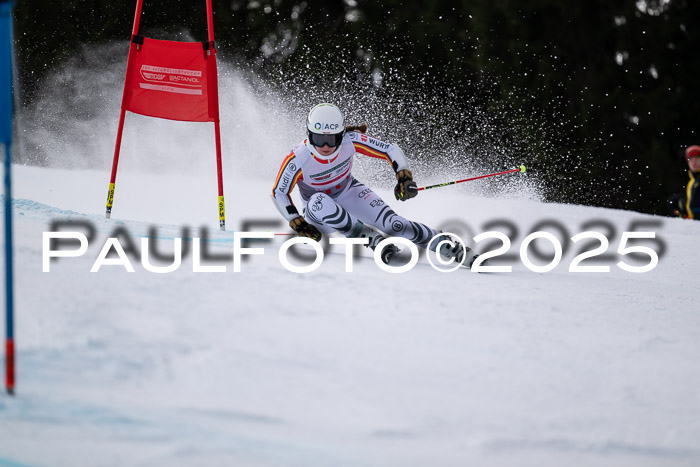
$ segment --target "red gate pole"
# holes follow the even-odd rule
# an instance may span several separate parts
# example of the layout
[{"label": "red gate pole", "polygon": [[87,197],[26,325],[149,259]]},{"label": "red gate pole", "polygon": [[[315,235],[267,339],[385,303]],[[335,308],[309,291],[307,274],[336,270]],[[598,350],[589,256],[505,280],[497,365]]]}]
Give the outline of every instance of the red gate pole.
[{"label": "red gate pole", "polygon": [[218,192],[218,201],[219,215],[220,229],[225,231],[225,213],[223,189],[223,183],[222,168],[221,155],[220,126],[218,118],[215,122],[215,128],[216,148],[217,154],[216,158],[217,164]]},{"label": "red gate pole", "polygon": [[215,128],[216,157],[218,189],[218,202],[220,229],[225,231],[225,215],[223,183],[220,130],[220,124],[218,98],[218,84],[217,71],[215,59],[213,20],[212,4],[211,0],[206,0],[207,18],[209,48],[206,54],[214,60],[213,65],[209,67],[208,75],[209,79],[209,87],[210,105],[213,109],[215,114],[214,124]]},{"label": "red gate pole", "polygon": [[127,93],[130,89],[129,71],[134,57],[134,49],[138,50],[140,45],[134,43],[133,39],[138,33],[143,0],[137,0],[137,4],[132,32],[129,54],[127,62],[127,68],[124,86],[117,136],[115,146],[112,169],[108,191],[108,196],[106,206],[106,218],[110,218],[112,208],[117,170],[121,143],[127,103]]}]

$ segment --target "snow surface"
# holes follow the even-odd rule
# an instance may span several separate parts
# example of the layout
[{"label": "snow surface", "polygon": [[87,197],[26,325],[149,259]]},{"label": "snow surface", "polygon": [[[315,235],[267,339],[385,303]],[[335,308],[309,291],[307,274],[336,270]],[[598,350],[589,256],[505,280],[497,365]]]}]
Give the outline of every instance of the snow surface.
[{"label": "snow surface", "polygon": [[[156,175],[121,169],[117,182],[112,220],[103,219],[109,170],[76,170],[15,166],[17,396],[0,396],[0,466],[238,465],[243,466],[385,466],[700,465],[700,323],[692,279],[700,277],[696,249],[700,223],[597,208],[470,196],[453,187],[425,192],[408,203],[392,203],[404,216],[435,225],[457,218],[478,229],[493,219],[510,219],[521,229],[510,251],[514,252],[536,221],[555,218],[574,235],[587,220],[608,221],[618,229],[609,251],[616,250],[621,232],[634,220],[660,222],[654,230],[667,247],[656,268],[647,274],[623,272],[610,260],[610,273],[570,273],[571,251],[551,273],[533,273],[514,257],[512,273],[475,274],[464,269],[447,275],[433,270],[424,259],[408,274],[388,274],[367,258],[357,260],[353,273],[345,273],[343,254],[327,254],[319,270],[305,275],[285,271],[276,255],[282,240],[264,244],[265,254],[249,258],[237,274],[229,261],[208,263],[227,266],[226,273],[193,273],[191,254],[174,274],[147,273],[136,259],[134,274],[112,265],[90,274],[90,268],[109,235],[117,227],[127,228],[136,243],[155,224],[163,251],[186,224],[197,237],[201,225],[209,226],[209,245],[217,255],[232,252],[232,233],[245,220],[278,220],[268,194],[272,180],[241,179],[227,173],[228,233],[218,232],[214,176]],[[53,221],[69,219],[91,223],[97,232],[85,257],[54,260],[48,273],[42,272],[42,235]]]}]

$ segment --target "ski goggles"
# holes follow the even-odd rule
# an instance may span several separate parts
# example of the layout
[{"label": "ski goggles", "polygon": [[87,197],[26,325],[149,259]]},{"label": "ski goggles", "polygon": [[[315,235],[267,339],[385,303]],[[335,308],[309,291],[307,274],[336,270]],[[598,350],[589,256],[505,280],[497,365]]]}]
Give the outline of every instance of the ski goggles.
[{"label": "ski goggles", "polygon": [[697,146],[693,145],[695,146],[690,146],[686,151],[686,159],[688,160],[691,158],[696,157],[700,157],[700,146]]},{"label": "ski goggles", "polygon": [[333,134],[325,134],[309,133],[309,139],[312,145],[320,148],[327,144],[331,148],[339,146],[342,142],[343,137],[343,133]]}]

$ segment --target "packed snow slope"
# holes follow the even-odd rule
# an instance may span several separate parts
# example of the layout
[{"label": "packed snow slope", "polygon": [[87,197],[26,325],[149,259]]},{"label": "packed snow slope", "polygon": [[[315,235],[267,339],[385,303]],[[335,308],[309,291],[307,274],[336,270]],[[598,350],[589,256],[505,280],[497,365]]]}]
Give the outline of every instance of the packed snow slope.
[{"label": "packed snow slope", "polygon": [[[215,174],[154,174],[136,170],[126,162],[118,175],[112,219],[103,218],[109,170],[72,170],[14,165],[17,396],[0,396],[0,466],[234,465],[239,466],[693,466],[700,465],[700,323],[695,290],[700,271],[697,251],[700,223],[625,212],[520,199],[479,197],[454,187],[426,191],[404,204],[393,201],[389,190],[378,190],[403,216],[439,227],[472,228],[471,235],[498,229],[511,238],[510,258],[494,264],[512,264],[511,273],[436,272],[424,258],[407,274],[391,274],[380,270],[364,251],[347,273],[343,251],[331,249],[317,270],[300,275],[281,266],[277,254],[285,237],[256,245],[265,251],[244,261],[240,272],[232,272],[233,231],[287,231],[268,196],[277,167],[270,163],[268,179],[225,174],[228,232],[218,231]],[[137,253],[150,228],[160,251],[172,255],[175,239],[187,226],[191,237],[207,236],[205,266],[225,266],[226,272],[194,272],[191,250],[178,270],[162,275],[145,270],[136,254],[130,256],[135,272],[113,265],[90,271],[104,244],[117,231],[125,248],[131,240]],[[518,255],[524,236],[537,230],[550,231],[569,247],[558,267],[546,273],[531,272]],[[42,235],[68,219],[79,223],[59,229],[93,232],[85,255],[51,261],[50,272],[42,272]],[[610,265],[610,272],[569,273],[569,265],[581,248],[565,238],[594,229],[609,237],[608,256],[581,265]],[[615,264],[622,260],[638,266],[650,261],[617,254],[623,231],[655,231],[656,241],[645,243],[660,255],[657,267],[646,273],[626,272]],[[547,241],[537,240],[534,245],[547,254]]]}]

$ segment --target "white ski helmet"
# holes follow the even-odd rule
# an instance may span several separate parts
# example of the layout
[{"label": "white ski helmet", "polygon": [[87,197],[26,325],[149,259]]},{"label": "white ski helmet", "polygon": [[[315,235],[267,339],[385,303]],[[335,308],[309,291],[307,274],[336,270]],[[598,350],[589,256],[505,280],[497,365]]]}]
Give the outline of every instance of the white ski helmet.
[{"label": "white ski helmet", "polygon": [[345,132],[345,123],[343,114],[337,106],[329,103],[322,103],[313,107],[310,111],[307,118],[307,128],[309,143],[313,146],[323,147],[326,143],[329,147],[339,148]]}]

